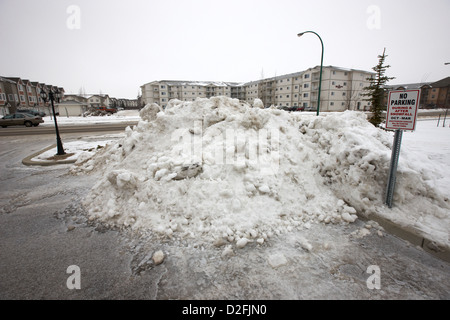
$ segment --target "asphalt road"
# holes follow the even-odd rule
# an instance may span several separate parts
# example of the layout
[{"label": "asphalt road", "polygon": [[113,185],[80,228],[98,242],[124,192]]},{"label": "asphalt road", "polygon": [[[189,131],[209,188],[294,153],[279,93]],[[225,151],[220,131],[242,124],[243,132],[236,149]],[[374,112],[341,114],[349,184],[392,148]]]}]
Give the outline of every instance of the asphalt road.
[{"label": "asphalt road", "polygon": [[[122,131],[128,126],[134,125],[138,122],[129,121],[131,122],[126,122],[103,124],[76,125],[66,125],[62,126],[60,124],[58,127],[60,133],[83,133],[92,132],[115,131]],[[55,134],[55,127],[53,126],[24,127],[18,126],[13,126],[15,127],[0,128],[0,136],[15,136],[28,135],[51,134]]]},{"label": "asphalt road", "polygon": [[[273,237],[262,245],[252,243],[223,256],[224,248],[205,243],[200,239],[160,239],[150,235],[139,236],[128,230],[113,230],[88,219],[81,205],[82,201],[101,176],[97,175],[69,175],[70,164],[50,167],[28,167],[21,164],[23,158],[47,146],[53,135],[36,135],[32,136],[14,136],[0,140],[0,299],[115,299],[182,300],[238,300],[357,299],[413,299],[450,300],[450,264],[435,257],[403,240],[385,232],[380,236],[376,229],[357,237],[367,222],[359,220],[349,225],[313,224],[311,228]],[[169,303],[156,306],[166,315],[183,315],[179,304],[173,309]],[[153,253],[162,250],[165,256],[163,263],[156,265],[151,260]],[[305,250],[301,244],[301,238],[307,238],[313,249]],[[65,134],[64,141],[79,138],[80,134]],[[80,286],[76,288],[76,279],[80,280]]]}]

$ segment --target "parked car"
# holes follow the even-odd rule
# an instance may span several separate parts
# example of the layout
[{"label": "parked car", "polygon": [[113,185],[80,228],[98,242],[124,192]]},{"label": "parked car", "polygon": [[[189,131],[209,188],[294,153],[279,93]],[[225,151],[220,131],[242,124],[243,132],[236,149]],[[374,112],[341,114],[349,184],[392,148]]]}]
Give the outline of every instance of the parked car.
[{"label": "parked car", "polygon": [[34,109],[30,110],[26,109],[19,109],[15,111],[18,113],[25,113],[34,115],[44,117],[46,116],[46,114],[45,112]]},{"label": "parked car", "polygon": [[0,119],[0,126],[4,128],[8,126],[24,125],[27,127],[38,126],[39,124],[44,122],[44,121],[41,116],[36,116],[31,114],[23,113],[16,113],[12,114],[6,115]]}]

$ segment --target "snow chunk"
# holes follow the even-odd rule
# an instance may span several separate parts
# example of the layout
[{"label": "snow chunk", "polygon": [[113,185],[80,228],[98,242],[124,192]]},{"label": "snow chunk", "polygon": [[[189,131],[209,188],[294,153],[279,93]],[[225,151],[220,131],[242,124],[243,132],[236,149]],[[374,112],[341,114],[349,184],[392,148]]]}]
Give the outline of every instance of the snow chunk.
[{"label": "snow chunk", "polygon": [[278,252],[268,256],[267,260],[270,266],[275,269],[282,266],[287,264],[288,262],[285,256],[280,252]]},{"label": "snow chunk", "polygon": [[161,264],[164,260],[165,256],[163,252],[164,251],[158,250],[160,251],[157,251],[153,254],[152,259],[155,265],[157,265]]},{"label": "snow chunk", "polygon": [[238,249],[242,249],[243,248],[248,244],[249,240],[246,238],[242,238],[240,239],[236,242],[236,246]]}]

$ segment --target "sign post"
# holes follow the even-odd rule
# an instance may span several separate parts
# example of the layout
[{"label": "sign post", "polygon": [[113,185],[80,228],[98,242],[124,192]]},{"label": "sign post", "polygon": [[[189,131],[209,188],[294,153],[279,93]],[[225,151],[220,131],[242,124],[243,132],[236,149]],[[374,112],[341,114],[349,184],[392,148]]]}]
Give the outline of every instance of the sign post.
[{"label": "sign post", "polygon": [[396,175],[400,151],[403,130],[414,131],[416,125],[418,108],[420,96],[420,90],[404,90],[402,91],[390,91],[389,96],[386,123],[386,129],[395,130],[395,133],[390,166],[385,202],[389,208],[392,208],[393,196],[395,187]]}]

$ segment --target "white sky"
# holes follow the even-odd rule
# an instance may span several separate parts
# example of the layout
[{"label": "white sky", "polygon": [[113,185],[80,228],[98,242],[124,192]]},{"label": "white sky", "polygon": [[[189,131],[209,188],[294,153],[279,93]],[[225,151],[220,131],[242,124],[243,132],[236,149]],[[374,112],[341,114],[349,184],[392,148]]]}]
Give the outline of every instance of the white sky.
[{"label": "white sky", "polygon": [[[450,75],[450,65],[445,67],[444,62],[450,62],[450,0],[419,1],[415,0],[345,0],[337,1],[317,0],[313,1],[293,0],[116,0],[0,0],[0,76],[15,76],[65,87],[66,93],[77,93],[82,86],[87,93],[105,93],[118,98],[136,98],[142,84],[156,80],[252,81],[267,77],[301,71],[320,64],[321,45],[318,38],[310,33],[298,39],[297,34],[311,29],[321,35],[325,47],[324,64],[370,71],[385,47],[388,55],[387,64],[391,65],[387,75],[397,77],[390,84],[414,82],[436,81]],[[81,14],[68,10],[71,6],[76,6]]]}]

